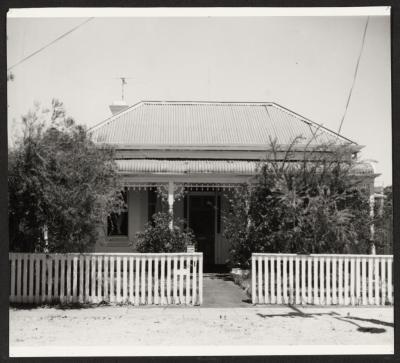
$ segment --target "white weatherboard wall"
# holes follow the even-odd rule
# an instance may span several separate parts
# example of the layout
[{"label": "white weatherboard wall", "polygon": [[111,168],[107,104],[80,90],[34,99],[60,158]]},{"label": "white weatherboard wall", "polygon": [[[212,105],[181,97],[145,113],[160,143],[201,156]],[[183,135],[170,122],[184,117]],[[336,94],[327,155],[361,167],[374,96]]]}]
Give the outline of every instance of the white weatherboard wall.
[{"label": "white weatherboard wall", "polygon": [[308,255],[252,253],[252,302],[260,304],[302,304],[325,305],[393,305],[393,255],[342,255],[316,254]]},{"label": "white weatherboard wall", "polygon": [[202,304],[203,278],[203,253],[151,253],[147,254],[129,253],[124,253],[46,254],[24,253],[9,253],[10,271],[10,302],[38,304],[45,303],[98,303],[102,302],[117,303],[128,303],[138,305],[147,305],[151,304],[160,305],[176,304],[197,305]]}]

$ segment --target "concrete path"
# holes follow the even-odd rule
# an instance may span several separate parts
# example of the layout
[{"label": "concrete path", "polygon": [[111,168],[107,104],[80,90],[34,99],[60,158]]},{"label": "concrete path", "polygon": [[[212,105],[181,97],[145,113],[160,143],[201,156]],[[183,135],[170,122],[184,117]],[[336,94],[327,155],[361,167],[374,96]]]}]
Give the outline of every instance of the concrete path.
[{"label": "concrete path", "polygon": [[228,308],[247,307],[251,306],[251,302],[244,290],[234,283],[229,273],[205,273],[203,280],[203,303],[202,307],[211,308]]}]

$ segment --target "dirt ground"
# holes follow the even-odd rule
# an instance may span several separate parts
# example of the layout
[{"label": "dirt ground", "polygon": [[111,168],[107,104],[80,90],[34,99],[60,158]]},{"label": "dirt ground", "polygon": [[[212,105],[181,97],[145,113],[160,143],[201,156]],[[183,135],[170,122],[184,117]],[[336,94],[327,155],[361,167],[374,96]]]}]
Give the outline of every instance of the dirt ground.
[{"label": "dirt ground", "polygon": [[167,307],[100,306],[87,308],[70,308],[42,307],[27,309],[10,308],[10,348],[49,346],[104,346],[123,345],[136,346],[159,345],[291,345],[393,345],[394,334],[393,309],[388,307],[376,308],[372,307],[354,308],[336,307],[332,308],[290,307],[210,308],[188,307]]}]

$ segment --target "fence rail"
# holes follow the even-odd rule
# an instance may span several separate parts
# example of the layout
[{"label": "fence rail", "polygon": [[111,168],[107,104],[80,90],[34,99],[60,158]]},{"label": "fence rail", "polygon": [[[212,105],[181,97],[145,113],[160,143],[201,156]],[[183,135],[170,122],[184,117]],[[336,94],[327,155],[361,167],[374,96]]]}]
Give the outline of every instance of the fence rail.
[{"label": "fence rail", "polygon": [[345,255],[315,254],[307,255],[285,254],[274,254],[252,253],[252,302],[260,304],[299,304],[330,305],[334,304],[341,305],[380,305],[393,304],[393,282],[392,277],[393,255]]},{"label": "fence rail", "polygon": [[98,303],[102,302],[119,303],[130,303],[136,305],[153,304],[157,305],[180,304],[187,304],[196,305],[202,303],[202,289],[203,257],[202,253],[151,253],[147,254],[129,253],[38,254],[34,253],[9,253],[9,259],[11,276],[10,283],[10,302],[39,304],[44,303]]}]

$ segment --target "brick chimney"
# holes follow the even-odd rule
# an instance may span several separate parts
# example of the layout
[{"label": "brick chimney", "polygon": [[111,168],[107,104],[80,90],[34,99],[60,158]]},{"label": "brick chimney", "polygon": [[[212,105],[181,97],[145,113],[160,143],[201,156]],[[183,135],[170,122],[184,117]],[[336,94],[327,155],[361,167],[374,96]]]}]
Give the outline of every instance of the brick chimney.
[{"label": "brick chimney", "polygon": [[126,101],[121,100],[119,101],[115,101],[110,105],[109,106],[111,112],[113,116],[123,111],[129,107],[125,102]]}]

